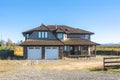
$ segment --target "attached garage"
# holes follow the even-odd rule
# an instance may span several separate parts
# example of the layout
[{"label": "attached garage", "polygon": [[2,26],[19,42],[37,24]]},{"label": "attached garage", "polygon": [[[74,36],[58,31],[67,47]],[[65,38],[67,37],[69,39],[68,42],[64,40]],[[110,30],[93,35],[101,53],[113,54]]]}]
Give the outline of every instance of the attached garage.
[{"label": "attached garage", "polygon": [[42,57],[42,51],[41,47],[28,47],[27,50],[28,51],[27,55],[28,57],[27,58],[31,60],[35,60],[43,58]]},{"label": "attached garage", "polygon": [[58,59],[59,57],[59,48],[57,47],[45,47],[45,59]]}]

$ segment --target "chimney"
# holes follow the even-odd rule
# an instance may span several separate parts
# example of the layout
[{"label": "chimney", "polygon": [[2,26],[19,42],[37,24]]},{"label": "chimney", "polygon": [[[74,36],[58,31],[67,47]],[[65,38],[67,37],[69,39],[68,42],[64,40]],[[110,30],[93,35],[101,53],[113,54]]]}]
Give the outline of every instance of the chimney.
[{"label": "chimney", "polygon": [[56,27],[57,30],[57,23],[55,27]]}]

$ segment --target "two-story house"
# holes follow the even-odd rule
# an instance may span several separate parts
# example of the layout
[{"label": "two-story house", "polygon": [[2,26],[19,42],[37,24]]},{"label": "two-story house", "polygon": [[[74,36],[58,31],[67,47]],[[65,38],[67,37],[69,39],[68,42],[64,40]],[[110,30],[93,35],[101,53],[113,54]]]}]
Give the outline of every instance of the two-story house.
[{"label": "two-story house", "polygon": [[60,25],[47,25],[47,26],[43,24],[41,25],[40,26],[27,31],[23,32],[23,34],[25,38],[25,41],[20,45],[24,47],[24,58],[27,59],[60,59],[64,56],[69,55],[91,55],[92,51],[91,46],[96,46],[97,44],[97,43],[90,41],[90,38],[93,33],[94,35],[94,33],[80,29],[76,28],[68,27],[70,26]]}]

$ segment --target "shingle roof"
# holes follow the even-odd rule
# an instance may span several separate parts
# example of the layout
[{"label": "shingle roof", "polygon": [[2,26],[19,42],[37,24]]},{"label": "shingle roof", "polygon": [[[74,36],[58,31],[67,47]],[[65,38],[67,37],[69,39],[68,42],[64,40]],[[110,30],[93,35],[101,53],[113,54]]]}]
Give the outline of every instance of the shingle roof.
[{"label": "shingle roof", "polygon": [[99,45],[97,43],[90,41],[78,38],[69,38],[63,41],[57,40],[35,40],[29,39],[25,41],[21,44],[21,46],[25,46],[25,45],[29,46],[30,45],[34,46],[34,45],[38,46],[38,45],[40,46],[43,45],[41,46],[46,45],[52,45],[50,46],[58,45],[56,46],[61,45]]},{"label": "shingle roof", "polygon": [[90,41],[78,38],[69,38],[65,40],[62,42],[66,45],[99,45],[97,43]]},{"label": "shingle roof", "polygon": [[36,31],[45,31],[50,30],[43,24],[37,27],[23,32],[24,33],[22,34],[31,32]]},{"label": "shingle roof", "polygon": [[36,46],[34,45],[38,46],[39,44],[39,46],[43,45],[41,46],[48,45],[53,45],[51,46],[58,45],[63,45],[63,43],[61,41],[57,40],[35,40],[29,39],[25,41],[20,45],[23,46],[27,45],[27,46],[31,45]]},{"label": "shingle roof", "polygon": [[70,34],[93,34],[93,33],[88,31],[76,28],[74,28],[64,25],[49,25],[45,26],[43,23],[42,25],[27,31],[23,32],[24,33],[22,34],[31,32],[36,31],[41,31],[46,30],[50,31],[48,30],[53,31],[60,32]]},{"label": "shingle roof", "polygon": [[57,31],[55,32],[64,32],[70,34],[68,33],[72,33],[75,34],[73,33],[77,34],[75,33],[85,34],[83,33],[90,34],[95,34],[92,32],[88,31],[77,28],[73,28],[69,26],[63,25],[50,25],[46,26],[50,29],[53,28],[51,29],[56,29],[57,27]]}]

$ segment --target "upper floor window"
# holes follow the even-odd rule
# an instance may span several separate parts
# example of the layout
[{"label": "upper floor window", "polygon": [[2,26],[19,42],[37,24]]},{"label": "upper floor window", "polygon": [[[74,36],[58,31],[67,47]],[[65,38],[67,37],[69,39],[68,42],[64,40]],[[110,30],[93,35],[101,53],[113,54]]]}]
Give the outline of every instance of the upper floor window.
[{"label": "upper floor window", "polygon": [[48,38],[48,32],[46,31],[42,31],[38,33],[38,37],[41,38]]},{"label": "upper floor window", "polygon": [[90,40],[90,35],[86,34],[85,37],[85,39]]},{"label": "upper floor window", "polygon": [[28,39],[29,38],[29,34],[26,34],[26,38]]},{"label": "upper floor window", "polygon": [[58,33],[57,36],[59,39],[63,39],[63,33]]},{"label": "upper floor window", "polygon": [[48,38],[48,32],[45,32],[45,38]]}]

